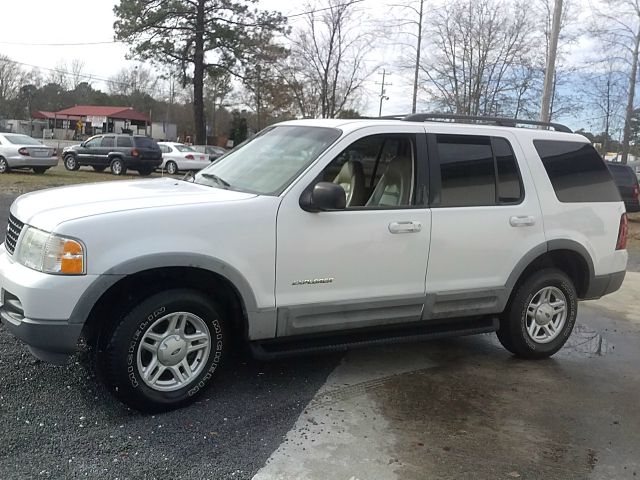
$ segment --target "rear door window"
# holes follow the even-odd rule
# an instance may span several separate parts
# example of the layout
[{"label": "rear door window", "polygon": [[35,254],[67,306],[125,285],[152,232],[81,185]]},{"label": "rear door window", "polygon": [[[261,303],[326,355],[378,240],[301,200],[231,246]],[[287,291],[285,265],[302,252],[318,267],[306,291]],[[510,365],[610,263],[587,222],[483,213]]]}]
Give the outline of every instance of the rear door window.
[{"label": "rear door window", "polygon": [[131,137],[127,137],[126,136],[122,137],[117,137],[117,146],[120,147],[132,147],[132,141]]},{"label": "rear door window", "polygon": [[104,148],[111,148],[115,146],[115,137],[111,136],[105,136],[102,140],[101,146]]},{"label": "rear door window", "polygon": [[585,202],[617,202],[621,201],[620,195],[611,175],[604,162],[593,146],[587,143],[566,141],[548,140],[534,140],[534,145],[541,159],[559,201],[564,203]]},{"label": "rear door window", "polygon": [[462,207],[487,206],[518,203],[522,200],[524,192],[516,158],[508,141],[500,137],[437,134],[436,141],[439,169],[436,173],[440,178],[440,198],[434,200],[435,206],[448,207]]}]

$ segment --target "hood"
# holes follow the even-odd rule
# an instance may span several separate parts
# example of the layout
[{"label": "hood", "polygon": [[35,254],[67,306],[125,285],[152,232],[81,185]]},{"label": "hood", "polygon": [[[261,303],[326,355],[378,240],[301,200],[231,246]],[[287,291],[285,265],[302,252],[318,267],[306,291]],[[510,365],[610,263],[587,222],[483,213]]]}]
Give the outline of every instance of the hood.
[{"label": "hood", "polygon": [[182,205],[201,203],[215,203],[245,200],[257,196],[252,194],[210,187],[168,178],[151,180],[115,181],[56,188],[30,193],[19,197],[11,207],[11,213],[22,222],[50,231],[64,221],[113,212],[161,207],[174,207]]}]

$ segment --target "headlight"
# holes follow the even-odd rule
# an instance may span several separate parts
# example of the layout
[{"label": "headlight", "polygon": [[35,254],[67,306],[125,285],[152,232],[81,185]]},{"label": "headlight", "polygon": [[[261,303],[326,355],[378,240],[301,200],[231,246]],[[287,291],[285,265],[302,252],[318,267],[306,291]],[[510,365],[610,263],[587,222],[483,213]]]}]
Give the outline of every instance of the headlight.
[{"label": "headlight", "polygon": [[85,273],[85,254],[83,245],[76,240],[67,238],[46,232],[26,225],[14,256],[15,261],[27,267],[44,273],[74,275],[81,275]]}]

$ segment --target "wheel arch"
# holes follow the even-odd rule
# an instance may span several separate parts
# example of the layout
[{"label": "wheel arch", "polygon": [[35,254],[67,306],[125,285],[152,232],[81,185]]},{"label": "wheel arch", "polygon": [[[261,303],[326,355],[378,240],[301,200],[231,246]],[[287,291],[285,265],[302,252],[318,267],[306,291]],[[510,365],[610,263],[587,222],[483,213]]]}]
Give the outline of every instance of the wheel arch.
[{"label": "wheel arch", "polygon": [[559,239],[549,241],[533,249],[522,258],[510,276],[507,282],[507,289],[511,298],[519,285],[533,272],[545,268],[556,268],[564,272],[572,281],[578,294],[578,298],[585,298],[595,277],[595,272],[593,260],[585,247],[575,241]]},{"label": "wheel arch", "polygon": [[[99,277],[87,290],[78,303],[72,314],[70,323],[84,323],[83,332],[86,338],[96,338],[103,327],[110,324],[110,320],[129,308],[142,298],[166,289],[185,287],[199,291],[216,302],[232,321],[231,327],[235,338],[243,340],[249,339],[249,316],[257,313],[256,299],[250,286],[246,280],[238,271],[221,261],[208,257],[192,254],[160,254],[146,256],[131,260],[113,268]],[[275,331],[275,315],[272,327]]]}]

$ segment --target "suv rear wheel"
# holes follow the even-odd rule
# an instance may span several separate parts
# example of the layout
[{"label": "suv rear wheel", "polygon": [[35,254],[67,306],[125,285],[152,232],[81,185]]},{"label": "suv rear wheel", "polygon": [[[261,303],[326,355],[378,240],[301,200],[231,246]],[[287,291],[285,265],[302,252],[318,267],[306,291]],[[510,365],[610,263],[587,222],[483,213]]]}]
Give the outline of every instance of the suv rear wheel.
[{"label": "suv rear wheel", "polygon": [[77,171],[80,167],[80,166],[75,156],[71,154],[69,154],[64,157],[64,164],[65,168],[69,171]]},{"label": "suv rear wheel", "polygon": [[148,297],[128,312],[103,341],[107,344],[98,353],[98,361],[104,370],[104,376],[108,387],[118,398],[131,407],[141,411],[154,412],[170,410],[192,403],[211,382],[214,374],[221,363],[228,346],[227,331],[219,309],[201,293],[187,289],[171,289]]},{"label": "suv rear wheel", "polygon": [[500,325],[497,335],[502,345],[512,353],[523,358],[536,359],[549,357],[562,348],[572,332],[577,317],[577,295],[573,283],[565,273],[557,269],[550,268],[538,271],[525,280],[517,290],[501,318]]},{"label": "suv rear wheel", "polygon": [[111,160],[110,167],[111,173],[118,176],[127,174],[126,173],[127,169],[122,159],[118,157],[115,158]]}]

